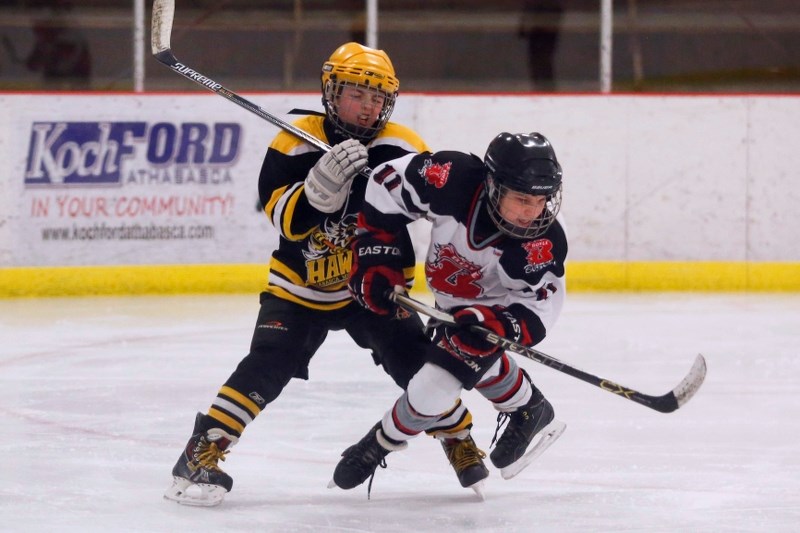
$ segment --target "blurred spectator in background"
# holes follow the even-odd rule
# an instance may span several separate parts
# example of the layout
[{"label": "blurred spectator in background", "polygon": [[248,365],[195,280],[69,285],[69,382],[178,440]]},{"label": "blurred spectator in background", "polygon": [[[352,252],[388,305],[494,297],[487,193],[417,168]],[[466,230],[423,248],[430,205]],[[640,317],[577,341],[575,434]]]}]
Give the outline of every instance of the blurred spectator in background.
[{"label": "blurred spectator in background", "polygon": [[28,70],[42,72],[44,89],[89,89],[91,73],[91,57],[88,42],[85,35],[68,16],[73,6],[71,0],[52,0],[45,3],[49,8],[49,16],[34,22],[33,29],[35,40],[34,45],[25,62]]},{"label": "blurred spectator in background", "polygon": [[551,91],[555,89],[554,62],[555,51],[559,37],[559,28],[561,16],[563,11],[562,0],[525,0],[519,32],[519,36],[528,39],[528,70],[533,89]]}]

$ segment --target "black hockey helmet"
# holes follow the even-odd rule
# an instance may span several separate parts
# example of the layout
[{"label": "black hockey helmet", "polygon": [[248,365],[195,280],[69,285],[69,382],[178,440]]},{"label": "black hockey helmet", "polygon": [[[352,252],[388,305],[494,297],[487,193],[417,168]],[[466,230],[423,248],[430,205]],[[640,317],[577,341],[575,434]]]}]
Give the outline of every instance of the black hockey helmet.
[{"label": "black hockey helmet", "polygon": [[[555,219],[561,206],[562,171],[552,146],[546,137],[539,133],[515,134],[504,132],[496,136],[489,145],[484,160],[487,172],[488,207],[491,218],[500,230],[513,237],[529,239],[543,234]],[[526,227],[517,226],[501,216],[499,206],[501,198],[507,191],[514,191],[525,194],[547,197],[546,207],[540,216]]]}]

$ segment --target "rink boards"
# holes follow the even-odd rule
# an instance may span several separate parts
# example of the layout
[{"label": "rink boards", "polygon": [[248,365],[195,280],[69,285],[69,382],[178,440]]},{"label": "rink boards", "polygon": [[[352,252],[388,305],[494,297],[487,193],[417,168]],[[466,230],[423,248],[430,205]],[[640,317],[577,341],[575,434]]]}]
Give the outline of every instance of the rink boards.
[{"label": "rink boards", "polygon": [[[796,181],[800,158],[794,147],[800,135],[800,98],[791,96],[721,95],[674,96],[654,95],[455,95],[403,94],[392,119],[418,130],[433,150],[457,149],[482,155],[490,139],[499,131],[540,131],[552,140],[565,172],[564,212],[570,241],[569,290],[800,291],[800,214]],[[264,152],[275,132],[274,126],[212,94],[3,94],[0,101],[7,113],[0,130],[0,296],[72,294],[207,292],[248,292],[264,286],[270,249],[276,242],[274,231],[257,205],[256,182]],[[317,94],[253,94],[245,96],[286,121],[291,108],[318,109]],[[427,245],[424,225],[415,229],[418,259],[422,258]]]}]

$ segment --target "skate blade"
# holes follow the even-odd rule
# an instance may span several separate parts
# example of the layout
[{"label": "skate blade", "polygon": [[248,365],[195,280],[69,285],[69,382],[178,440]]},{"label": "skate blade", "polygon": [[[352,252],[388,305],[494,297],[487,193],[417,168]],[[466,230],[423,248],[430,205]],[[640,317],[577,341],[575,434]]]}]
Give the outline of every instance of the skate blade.
[{"label": "skate blade", "polygon": [[481,480],[468,487],[468,488],[472,489],[480,500],[481,501],[485,501],[485,495],[484,490],[485,480]]},{"label": "skate blade", "polygon": [[165,491],[164,498],[168,500],[174,501],[182,505],[205,507],[209,507],[219,505],[227,492],[224,488],[217,485],[201,484],[197,484],[183,478],[178,477],[174,477],[173,485]]},{"label": "skate blade", "polygon": [[512,478],[518,474],[537,458],[558,439],[565,430],[566,426],[563,422],[554,419],[537,434],[538,440],[533,442],[525,455],[515,462],[501,469],[501,476],[507,480]]},{"label": "skate blade", "polygon": [[332,478],[327,485],[327,488],[330,489],[337,488],[338,486]]}]

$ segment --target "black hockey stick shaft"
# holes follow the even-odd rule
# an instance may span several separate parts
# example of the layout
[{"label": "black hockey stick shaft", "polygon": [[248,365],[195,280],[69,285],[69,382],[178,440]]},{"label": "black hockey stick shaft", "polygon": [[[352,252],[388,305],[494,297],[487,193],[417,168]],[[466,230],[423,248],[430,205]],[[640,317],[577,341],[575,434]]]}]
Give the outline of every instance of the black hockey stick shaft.
[{"label": "black hockey stick shaft", "polygon": [[[151,47],[153,55],[158,61],[184,77],[223,97],[304,141],[321,150],[327,152],[332,148],[326,143],[292,124],[273,115],[254,103],[228,89],[218,82],[178,61],[176,57],[171,50],[170,39],[174,20],[175,8],[175,0],[154,0],[153,5],[151,25]],[[368,167],[361,170],[361,174],[365,176],[369,175],[371,171]]]},{"label": "black hockey stick shaft", "polygon": [[[690,400],[703,383],[706,373],[706,363],[704,357],[698,354],[691,369],[685,378],[672,390],[662,396],[654,396],[645,394],[607,379],[582,371],[540,351],[520,344],[500,336],[486,328],[472,325],[470,329],[482,335],[487,341],[504,349],[521,355],[553,369],[576,378],[631,401],[663,413],[673,412]],[[420,313],[446,324],[458,325],[452,315],[427,305],[400,292],[392,292],[390,297],[395,303],[408,310]]]},{"label": "black hockey stick shaft", "polygon": [[175,10],[175,0],[154,0],[153,4],[151,26],[151,45],[152,53],[159,62],[170,68],[175,72],[257,115],[263,119],[324,151],[330,150],[330,146],[299,128],[271,114],[252,102],[231,91],[218,82],[178,61],[171,50],[170,39],[173,26]]}]

